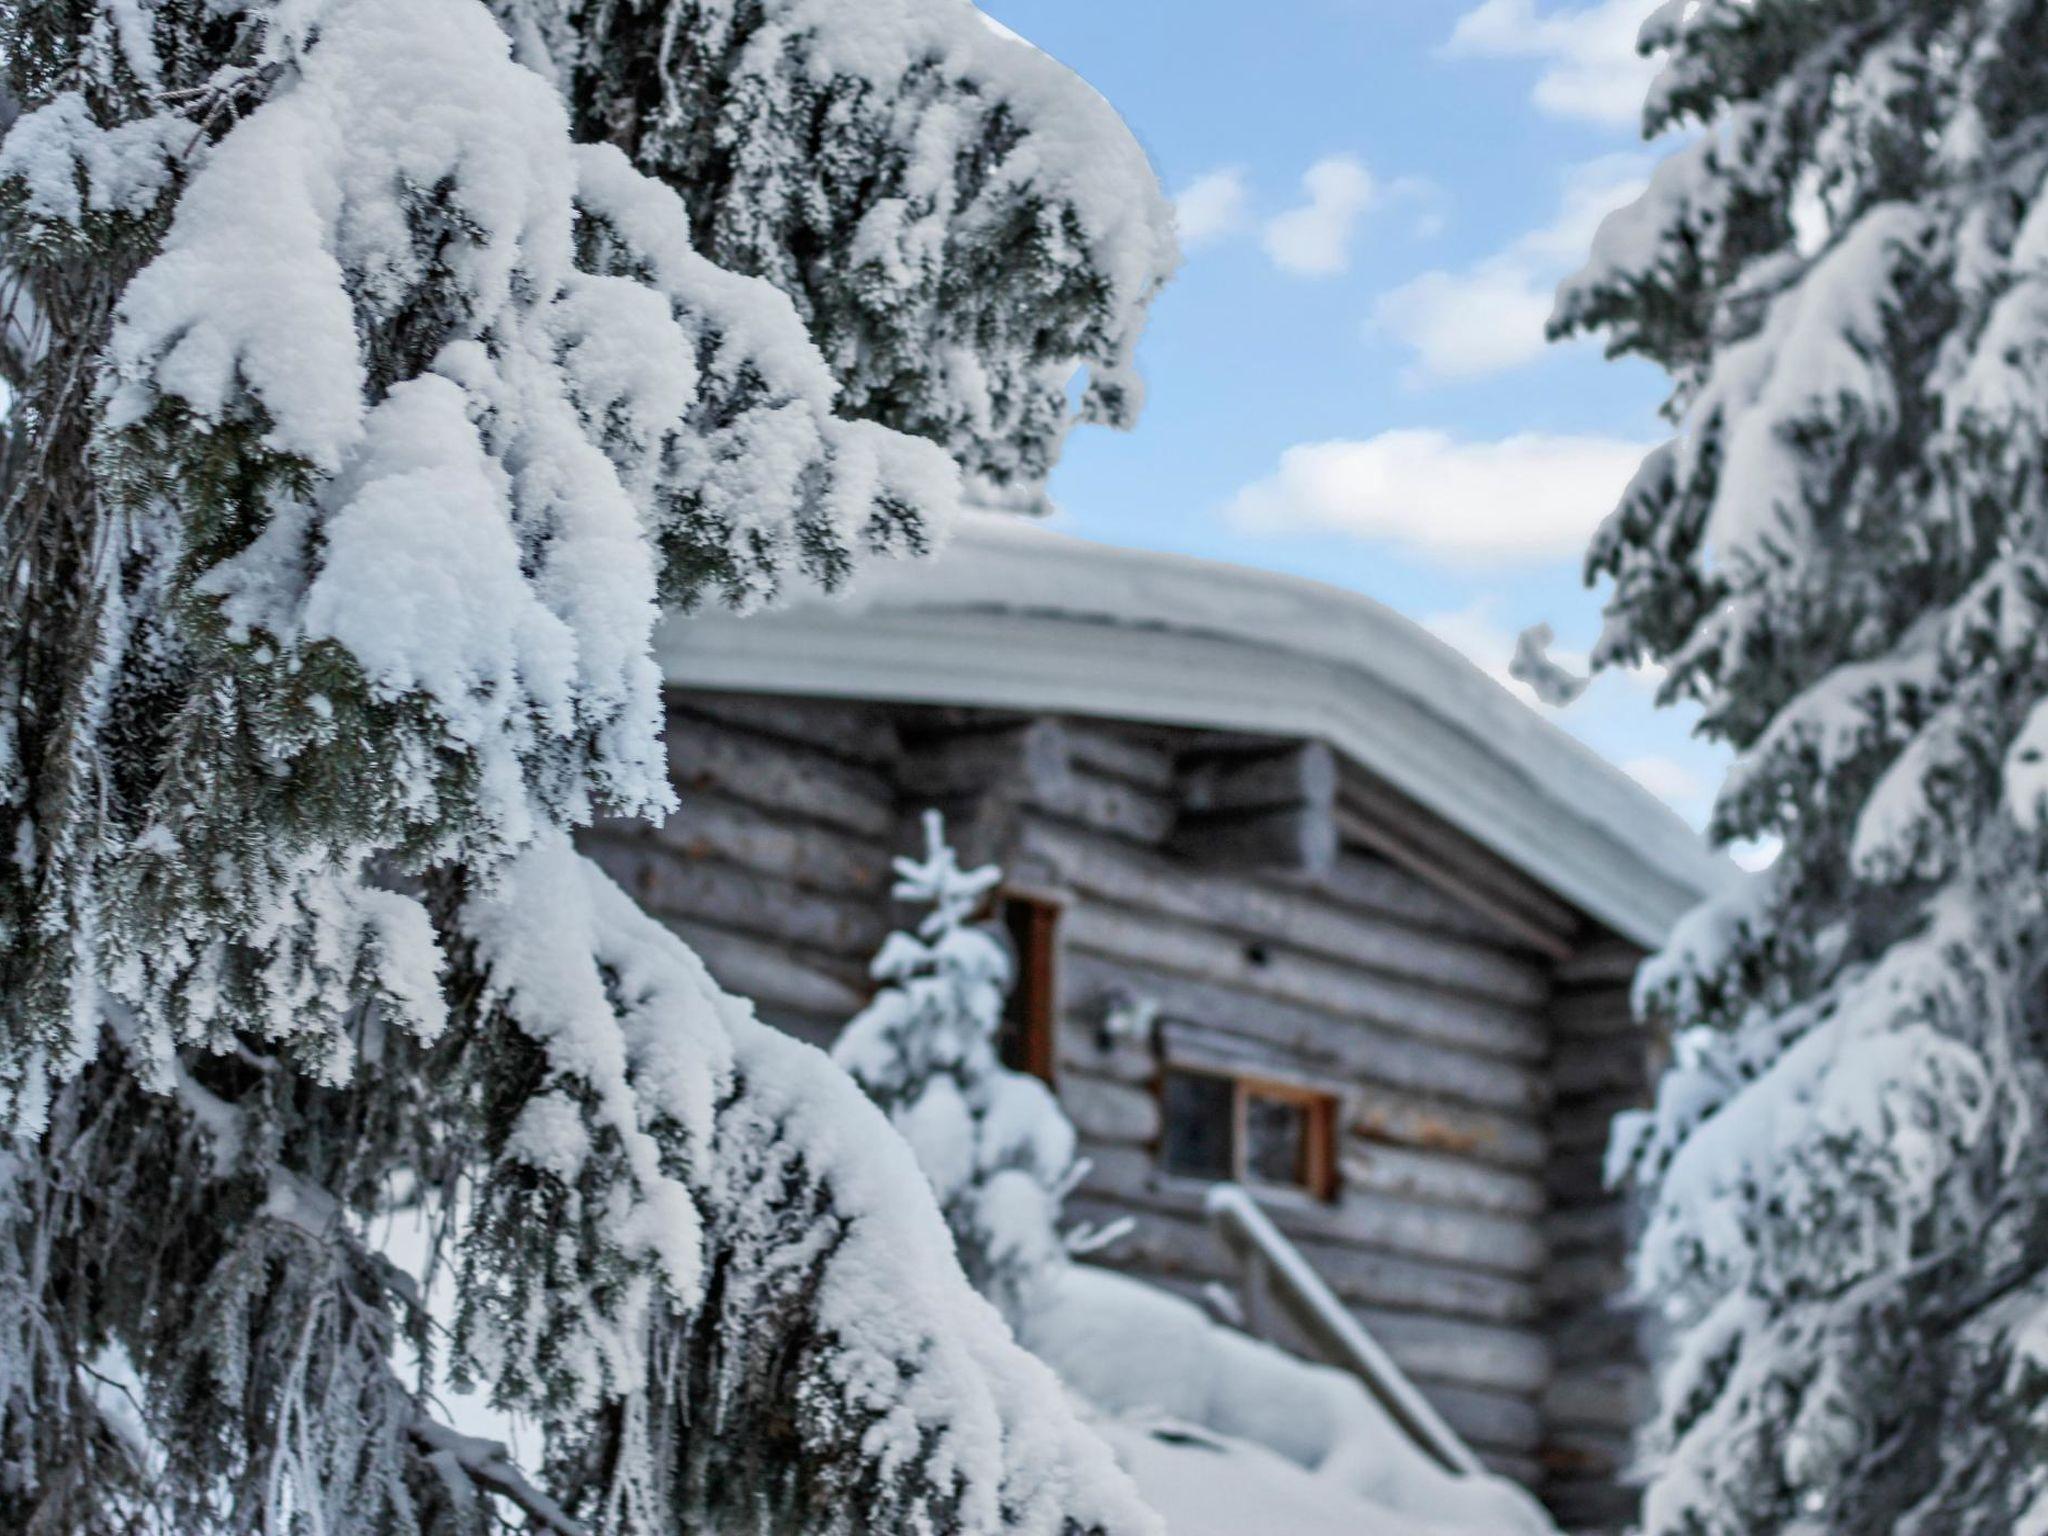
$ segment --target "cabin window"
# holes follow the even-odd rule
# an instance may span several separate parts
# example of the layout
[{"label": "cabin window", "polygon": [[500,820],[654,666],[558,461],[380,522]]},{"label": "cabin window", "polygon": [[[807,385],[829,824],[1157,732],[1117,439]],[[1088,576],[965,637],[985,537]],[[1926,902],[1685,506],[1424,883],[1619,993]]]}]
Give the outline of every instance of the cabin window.
[{"label": "cabin window", "polygon": [[1208,1180],[1232,1179],[1267,1188],[1296,1189],[1326,1200],[1335,1192],[1337,1101],[1333,1094],[1250,1076],[1171,1068],[1162,1076],[1162,1160],[1168,1172]]},{"label": "cabin window", "polygon": [[1005,1067],[1053,1082],[1058,1010],[1057,993],[1058,925],[1061,909],[1057,902],[1014,892],[1004,892],[998,897],[999,916],[1010,941],[1017,970],[998,1033],[998,1052]]}]

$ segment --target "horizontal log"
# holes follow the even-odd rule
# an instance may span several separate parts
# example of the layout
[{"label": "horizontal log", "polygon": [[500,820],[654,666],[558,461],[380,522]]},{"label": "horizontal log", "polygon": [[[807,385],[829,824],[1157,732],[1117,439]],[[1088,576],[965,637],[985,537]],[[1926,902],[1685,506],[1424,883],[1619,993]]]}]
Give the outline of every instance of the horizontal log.
[{"label": "horizontal log", "polygon": [[1327,813],[1334,805],[1337,777],[1336,760],[1328,747],[1318,740],[1252,754],[1192,755],[1182,757],[1179,794],[1184,816],[1310,807]]},{"label": "horizontal log", "polygon": [[1164,842],[1173,829],[1176,817],[1174,802],[1167,796],[1132,784],[1101,776],[1078,764],[1067,785],[1060,791],[1031,802],[1052,815],[1138,844],[1156,846]]},{"label": "horizontal log", "polygon": [[813,1020],[845,1022],[866,1005],[870,990],[857,978],[817,957],[803,957],[791,946],[768,943],[687,920],[665,917],[660,920],[695,950],[722,988],[757,1003],[764,1013],[787,1011]]},{"label": "horizontal log", "polygon": [[[1317,1201],[1277,1194],[1261,1199],[1271,1218],[1289,1237],[1327,1242],[1509,1276],[1534,1277],[1543,1270],[1546,1250],[1534,1221],[1434,1206],[1345,1187],[1334,1201]],[[1095,1161],[1086,1186],[1094,1195],[1148,1208],[1200,1215],[1208,1184],[1165,1172],[1148,1151],[1082,1138],[1083,1153]]]},{"label": "horizontal log", "polygon": [[1628,1287],[1627,1261],[1621,1252],[1581,1249],[1562,1255],[1554,1255],[1543,1276],[1543,1294],[1548,1306],[1562,1309],[1602,1303],[1625,1294]]},{"label": "horizontal log", "polygon": [[1375,1308],[1357,1308],[1354,1314],[1404,1370],[1418,1379],[1418,1383],[1435,1382],[1535,1397],[1549,1383],[1550,1365],[1548,1346],[1540,1334],[1529,1330],[1430,1317]]},{"label": "horizontal log", "polygon": [[1424,1395],[1457,1433],[1483,1455],[1504,1452],[1520,1457],[1521,1480],[1528,1481],[1544,1436],[1544,1422],[1535,1404],[1525,1395],[1487,1390],[1445,1382],[1419,1382]]},{"label": "horizontal log", "polygon": [[[1332,869],[1314,878],[1281,875],[1270,878],[1292,885],[1298,885],[1340,907],[1395,919],[1405,924],[1509,949],[1526,956],[1530,949],[1514,931],[1405,868],[1348,843],[1341,847]],[[1547,968],[1552,962],[1546,955],[1540,964]]]},{"label": "horizontal log", "polygon": [[1293,889],[1279,888],[1224,872],[1189,869],[1186,864],[1033,818],[1023,826],[1019,850],[1059,871],[1062,881],[1084,895],[1221,929],[1238,940],[1280,943],[1393,977],[1422,981],[1493,1000],[1533,1007],[1547,1002],[1550,984],[1542,967],[1495,945],[1478,944],[1347,910]]},{"label": "horizontal log", "polygon": [[1562,1099],[1553,1104],[1550,1123],[1553,1144],[1559,1151],[1604,1153],[1611,1139],[1614,1120],[1618,1115],[1647,1103],[1649,1090],[1646,1083],[1631,1091]]},{"label": "horizontal log", "polygon": [[679,716],[671,719],[666,735],[672,777],[681,791],[711,790],[787,819],[811,820],[885,842],[894,836],[897,818],[894,786],[881,774],[812,749],[799,747],[723,725]]},{"label": "horizontal log", "polygon": [[697,690],[678,691],[669,694],[670,714],[713,721],[810,747],[840,758],[872,766],[891,764],[901,745],[890,708],[865,702]]},{"label": "horizontal log", "polygon": [[1602,935],[1576,949],[1572,956],[1559,964],[1557,974],[1560,984],[1577,987],[1603,983],[1625,986],[1631,984],[1645,952],[1638,946],[1610,935]]},{"label": "horizontal log", "polygon": [[1355,1138],[1349,1140],[1340,1157],[1341,1175],[1346,1185],[1421,1203],[1447,1205],[1497,1214],[1528,1217],[1542,1214],[1547,1198],[1539,1178],[1480,1165],[1462,1157],[1377,1145]]},{"label": "horizontal log", "polygon": [[1247,871],[1296,871],[1313,874],[1332,868],[1339,848],[1335,822],[1321,808],[1298,806],[1274,810],[1183,818],[1174,826],[1168,845],[1177,856],[1200,865]]},{"label": "horizontal log", "polygon": [[885,893],[891,877],[889,845],[816,824],[796,825],[758,808],[708,792],[689,791],[679,795],[680,807],[659,825],[619,820],[600,822],[595,830],[621,837],[646,837],[690,860],[718,859],[790,882],[802,888],[877,898]]},{"label": "horizontal log", "polygon": [[1057,1091],[1061,1106],[1079,1133],[1099,1140],[1144,1145],[1154,1142],[1160,1131],[1160,1104],[1155,1094],[1147,1089],[1103,1077],[1072,1072],[1061,1075]]},{"label": "horizontal log", "polygon": [[1655,1407],[1654,1391],[1649,1372],[1639,1364],[1617,1363],[1602,1366],[1555,1370],[1540,1403],[1543,1418],[1554,1427],[1604,1430],[1625,1437],[1646,1420]]},{"label": "horizontal log", "polygon": [[1644,1320],[1636,1308],[1611,1301],[1564,1314],[1553,1311],[1547,1331],[1551,1339],[1553,1359],[1558,1368],[1640,1362],[1644,1357]]},{"label": "horizontal log", "polygon": [[[1348,1243],[1321,1239],[1304,1233],[1293,1238],[1305,1259],[1336,1295],[1346,1302],[1499,1323],[1528,1324],[1542,1317],[1541,1301],[1531,1281],[1370,1251]],[[1205,1214],[1188,1210],[1174,1211],[1103,1196],[1087,1186],[1068,1203],[1069,1215],[1088,1222],[1105,1222],[1123,1216],[1135,1217],[1130,1233],[1111,1250],[1114,1263],[1145,1274],[1175,1278],[1193,1285],[1216,1280],[1235,1289],[1241,1279],[1241,1268]],[[1286,1218],[1276,1202],[1269,1210],[1277,1222]]]},{"label": "horizontal log", "polygon": [[1630,1213],[1625,1200],[1617,1199],[1596,1205],[1569,1209],[1553,1209],[1544,1217],[1544,1231],[1554,1254],[1577,1250],[1621,1251],[1626,1248],[1630,1230]]},{"label": "horizontal log", "polygon": [[1069,948],[1112,957],[1213,984],[1309,1006],[1425,1039],[1516,1062],[1539,1062],[1548,1051],[1547,1029],[1538,1014],[1410,982],[1398,981],[1263,941],[1240,944],[1219,941],[1215,931],[1180,920],[1097,901],[1077,904],[1066,916],[1062,933]]},{"label": "horizontal log", "polygon": [[1337,797],[1349,820],[1390,838],[1404,853],[1387,852],[1387,856],[1404,860],[1420,853],[1428,867],[1420,873],[1435,871],[1453,877],[1465,893],[1483,895],[1491,906],[1505,909],[1557,939],[1570,940],[1574,956],[1581,950],[1585,925],[1581,913],[1500,855],[1433,816],[1386,785],[1360,772],[1346,773]]},{"label": "horizontal log", "polygon": [[1158,1007],[1157,1037],[1189,1059],[1207,1057],[1221,1064],[1286,1075],[1335,1078],[1333,1086],[1378,1084],[1536,1120],[1545,1110],[1548,1087],[1539,1068],[1527,1063],[1506,1061],[1256,993],[1071,949],[1063,965],[1066,1008],[1084,1019],[1099,1018],[1106,999],[1115,996],[1145,998]]},{"label": "horizontal log", "polygon": [[1624,1039],[1564,1040],[1555,1047],[1551,1060],[1553,1086],[1560,1099],[1581,1098],[1622,1092],[1640,1097],[1646,1093],[1648,1076],[1647,1053],[1640,1044]]},{"label": "horizontal log", "polygon": [[1585,1037],[1609,1039],[1619,1036],[1647,1035],[1649,1029],[1635,1017],[1627,990],[1603,987],[1591,990],[1560,988],[1554,993],[1549,1010],[1553,1025],[1560,1037]]},{"label": "horizontal log", "polygon": [[1548,1141],[1541,1127],[1523,1118],[1463,1104],[1447,1103],[1369,1084],[1352,1089],[1347,1100],[1351,1132],[1369,1142],[1451,1152],[1486,1164],[1540,1172],[1548,1158]]},{"label": "horizontal log", "polygon": [[1174,752],[1157,741],[1142,739],[1104,724],[1071,718],[1060,721],[1068,736],[1074,764],[1106,778],[1117,779],[1164,796],[1172,795],[1176,779]]},{"label": "horizontal log", "polygon": [[1106,1037],[1101,1024],[1101,1008],[1092,1006],[1062,1013],[1056,1032],[1056,1065],[1062,1077],[1070,1071],[1095,1075],[1127,1084],[1150,1085],[1156,1078],[1160,1062],[1149,1039]]},{"label": "horizontal log", "polygon": [[792,943],[864,963],[879,947],[889,928],[876,902],[810,891],[739,866],[706,860],[690,860],[648,838],[622,842],[601,834],[586,838],[587,848],[600,865],[652,913],[704,923],[774,942]]},{"label": "horizontal log", "polygon": [[986,795],[998,795],[1029,802],[1063,794],[1071,782],[1069,747],[1063,728],[1055,721],[1043,718],[994,730],[922,739],[904,754],[899,778],[905,796],[921,802],[941,802]]}]

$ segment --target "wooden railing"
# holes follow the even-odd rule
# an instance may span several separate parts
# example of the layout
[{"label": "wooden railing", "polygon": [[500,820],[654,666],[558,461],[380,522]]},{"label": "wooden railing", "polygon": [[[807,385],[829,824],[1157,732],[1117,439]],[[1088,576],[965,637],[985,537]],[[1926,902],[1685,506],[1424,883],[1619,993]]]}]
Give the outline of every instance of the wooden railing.
[{"label": "wooden railing", "polygon": [[1270,1339],[1275,1313],[1283,1314],[1322,1356],[1322,1361],[1354,1375],[1414,1443],[1447,1470],[1463,1476],[1484,1471],[1478,1457],[1438,1414],[1398,1366],[1329,1289],[1304,1256],[1241,1186],[1226,1183],[1213,1186],[1206,1199],[1209,1217],[1241,1266],[1245,1331]]}]

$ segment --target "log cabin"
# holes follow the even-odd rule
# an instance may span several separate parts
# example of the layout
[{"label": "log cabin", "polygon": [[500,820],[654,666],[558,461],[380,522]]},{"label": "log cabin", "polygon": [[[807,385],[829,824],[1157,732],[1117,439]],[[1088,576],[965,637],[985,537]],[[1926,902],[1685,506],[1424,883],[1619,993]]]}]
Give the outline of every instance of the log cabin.
[{"label": "log cabin", "polygon": [[[883,570],[856,594],[756,615],[675,618],[662,633],[671,763],[681,808],[664,826],[604,824],[588,840],[601,862],[772,1022],[822,1045],[867,999],[867,962],[891,926],[891,857],[916,847],[920,811],[939,807],[964,858],[1001,864],[1006,877],[994,910],[1019,960],[1004,1056],[1054,1085],[1091,1164],[1069,1207],[1086,1222],[1132,1217],[1129,1234],[1093,1257],[1229,1311],[1240,1262],[1204,1214],[1212,1185],[1240,1183],[1443,1417],[1490,1465],[1530,1485],[1571,1532],[1618,1532],[1630,1521],[1629,1436],[1646,1409],[1643,1324],[1622,1301],[1627,1214],[1600,1177],[1612,1117],[1644,1101],[1663,1048],[1631,1019],[1627,986],[1640,957],[1730,871],[1660,802],[1415,625],[1355,593],[1211,562],[1102,546],[994,515],[976,516],[937,559]],[[1258,1331],[1313,1356],[1281,1317]]]}]

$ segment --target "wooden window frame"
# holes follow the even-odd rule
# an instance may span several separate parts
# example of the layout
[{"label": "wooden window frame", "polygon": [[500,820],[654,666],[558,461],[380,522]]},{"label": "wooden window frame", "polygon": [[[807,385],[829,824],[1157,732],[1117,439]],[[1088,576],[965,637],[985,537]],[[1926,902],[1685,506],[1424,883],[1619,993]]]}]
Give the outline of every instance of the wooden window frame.
[{"label": "wooden window frame", "polygon": [[[1173,1074],[1221,1079],[1232,1084],[1230,1179],[1263,1192],[1283,1192],[1327,1202],[1335,1200],[1338,1190],[1337,1161],[1341,1094],[1332,1089],[1225,1067],[1184,1063],[1165,1063],[1154,1086],[1164,1116],[1166,1076]],[[1256,1177],[1250,1169],[1249,1106],[1254,1097],[1299,1106],[1304,1112],[1305,1166],[1303,1182],[1278,1184]],[[1202,1175],[1183,1172],[1165,1164],[1166,1131],[1162,1121],[1159,1144],[1160,1165],[1170,1177],[1201,1179]]]},{"label": "wooden window frame", "polygon": [[[1015,1067],[1052,1086],[1057,1083],[1057,1046],[1060,1012],[1060,928],[1070,901],[1062,894],[1034,888],[1005,885],[992,892],[991,911],[1013,943],[1017,969],[1012,981],[1012,995],[1022,1018],[1023,1060]],[[1026,931],[1021,937],[1010,916],[1016,907],[1028,912]]]}]

